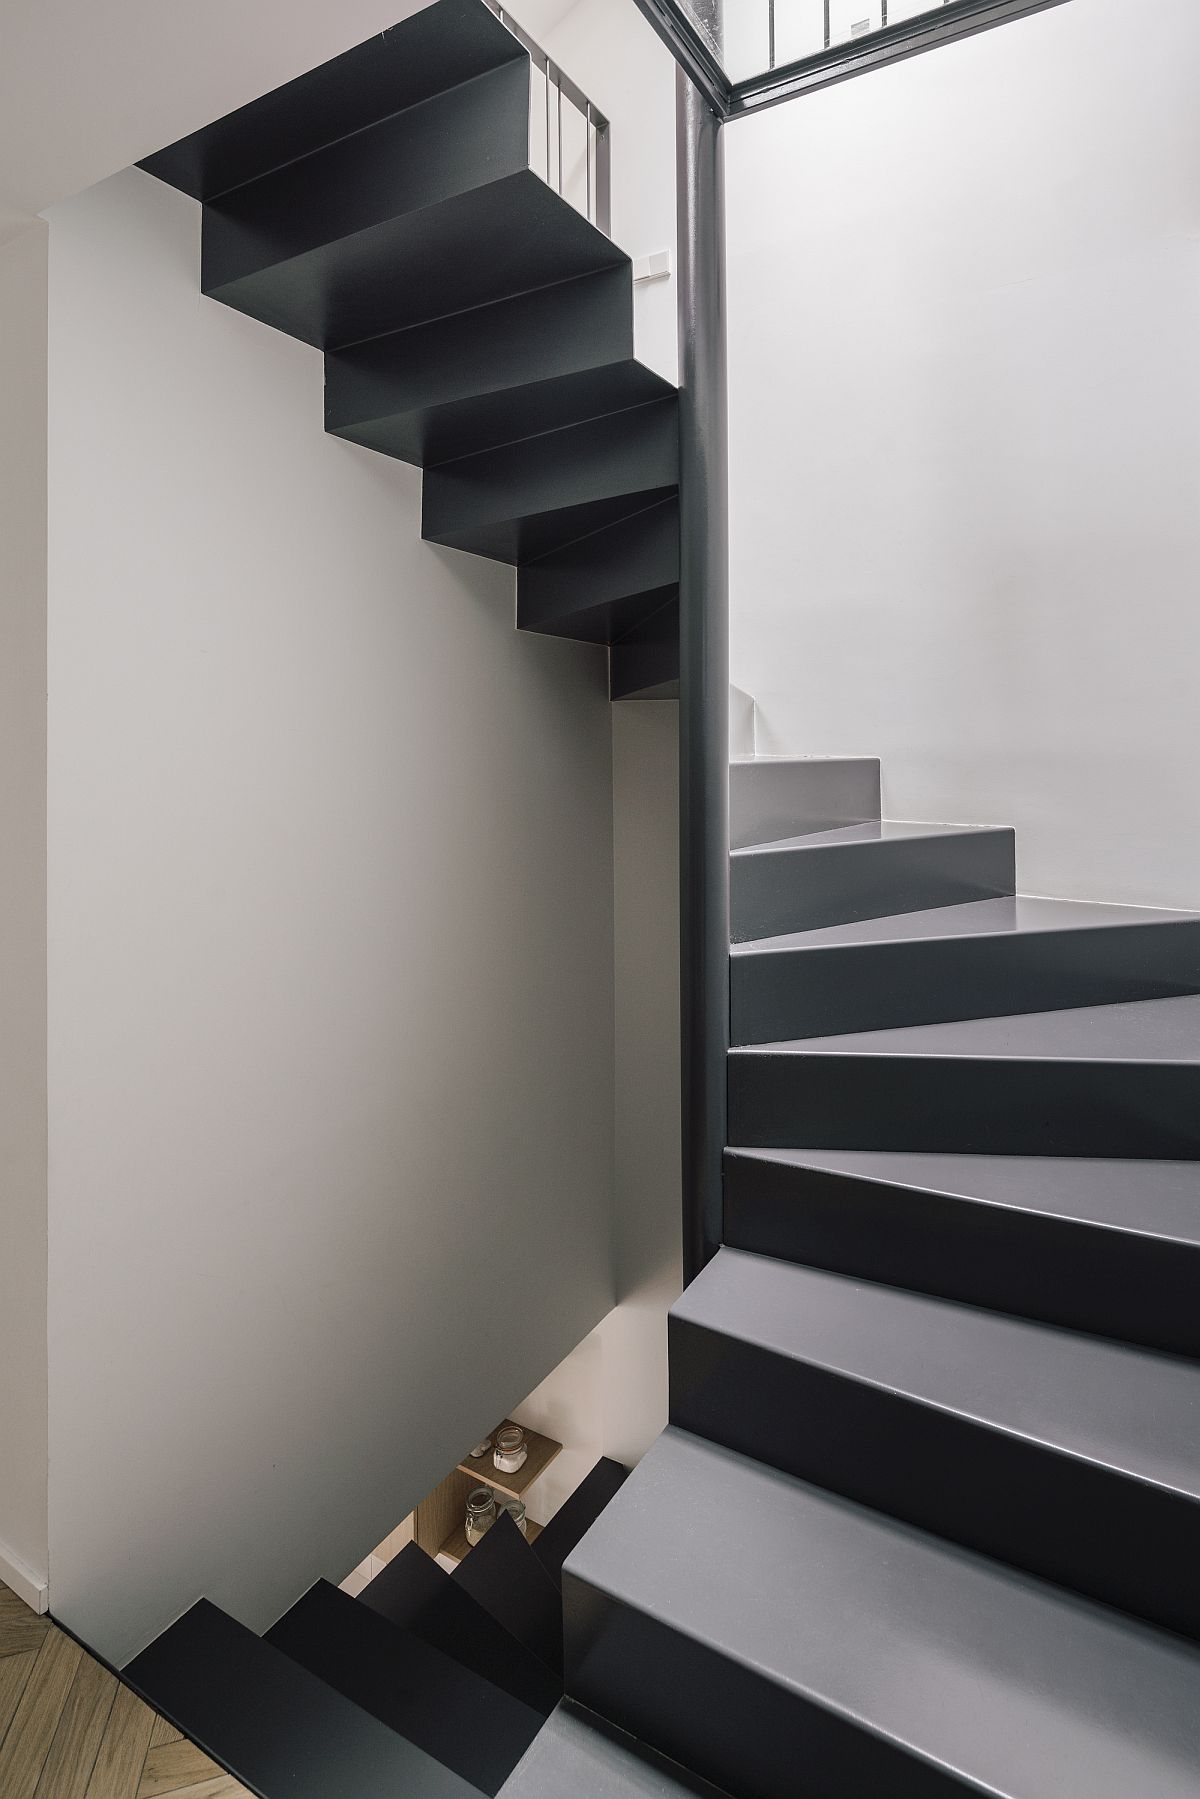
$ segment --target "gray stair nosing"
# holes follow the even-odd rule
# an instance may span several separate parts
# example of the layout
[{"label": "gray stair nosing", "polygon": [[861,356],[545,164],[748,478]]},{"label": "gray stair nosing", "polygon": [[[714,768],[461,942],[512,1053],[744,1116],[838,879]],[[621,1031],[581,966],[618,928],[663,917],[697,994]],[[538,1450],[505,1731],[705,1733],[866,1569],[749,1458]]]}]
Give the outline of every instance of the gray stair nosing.
[{"label": "gray stair nosing", "polygon": [[[794,955],[835,955],[848,952],[888,951],[901,946],[931,946],[944,943],[971,944],[1007,941],[1025,943],[1035,940],[1053,940],[1085,934],[1117,933],[1147,929],[1166,931],[1200,923],[1200,914],[1163,914],[1142,919],[1098,920],[1065,931],[1048,925],[1027,928],[986,928],[978,931],[891,937],[818,944],[782,943],[776,937],[742,940],[730,944],[730,955],[738,959]],[[801,930],[778,935],[798,937],[808,934]],[[840,927],[815,927],[814,933]],[[956,911],[957,906],[930,909]],[[990,902],[966,901],[963,906]],[[872,919],[848,922],[876,922]]]},{"label": "gray stair nosing", "polygon": [[775,1167],[789,1167],[826,1175],[831,1174],[850,1181],[882,1190],[917,1194],[946,1199],[1019,1218],[1045,1219],[1063,1225],[1139,1238],[1188,1251],[1200,1252],[1200,1242],[1168,1232],[1145,1229],[1138,1226],[1057,1211],[1050,1206],[1020,1206],[1009,1200],[1001,1200],[965,1191],[955,1186],[937,1187],[928,1184],[889,1178],[883,1175],[777,1157],[770,1150],[729,1146],[726,1155],[749,1161],[765,1162]]},{"label": "gray stair nosing", "polygon": [[870,818],[817,827],[810,832],[799,831],[791,837],[767,840],[730,850],[730,859],[744,859],[774,855],[804,854],[825,850],[849,851],[878,849],[880,845],[894,842],[915,843],[933,840],[968,838],[983,836],[1014,835],[1014,828],[1010,826],[991,826],[932,824],[901,839],[890,839],[883,836],[865,839],[850,839],[835,843],[807,843],[802,840],[807,836],[818,837],[828,832],[853,829],[860,824],[907,824],[917,821],[895,820],[875,820]]},{"label": "gray stair nosing", "polygon": [[[807,1039],[784,1039],[769,1043],[730,1046],[729,1056],[766,1056],[836,1060],[906,1061],[929,1066],[942,1063],[956,1066],[965,1062],[1017,1064],[1024,1066],[1053,1068],[1074,1067],[1195,1069],[1200,1075],[1200,1060],[1159,1057],[1110,1057],[1072,1053],[1053,1054],[992,1050],[931,1051],[853,1047],[854,1033],[849,1031],[847,1047],[838,1047],[836,1036]],[[1013,1014],[1014,1018],[1041,1014]],[[975,1020],[950,1021],[969,1024]],[[1064,1011],[1081,1009],[1066,1007]]]}]

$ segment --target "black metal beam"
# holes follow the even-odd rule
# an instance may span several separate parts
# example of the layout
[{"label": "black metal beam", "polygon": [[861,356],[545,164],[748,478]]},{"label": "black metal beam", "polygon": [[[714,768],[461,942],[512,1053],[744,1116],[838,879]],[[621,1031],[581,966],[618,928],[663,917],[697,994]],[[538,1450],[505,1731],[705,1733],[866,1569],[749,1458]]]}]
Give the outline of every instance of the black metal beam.
[{"label": "black metal beam", "polygon": [[680,0],[636,0],[637,6],[721,121],[729,116],[733,89],[711,45],[699,30]]},{"label": "black metal beam", "polygon": [[721,1242],[722,1157],[726,1139],[726,1091],[729,1032],[728,588],[727,457],[723,159],[720,116],[682,69],[677,72],[680,382],[680,660],[681,956],[684,1279],[697,1275]]},{"label": "black metal beam", "polygon": [[763,108],[1010,21],[1064,3],[1064,0],[959,0],[843,44],[830,45],[827,5],[824,50],[735,83],[726,74],[714,49],[695,22],[684,0],[636,0],[638,6],[721,121],[748,115]]},{"label": "black metal beam", "polygon": [[956,40],[1000,25],[1020,16],[1063,4],[1065,0],[959,0],[959,3],[889,26],[864,38],[836,46],[732,85],[725,117],[736,118]]}]

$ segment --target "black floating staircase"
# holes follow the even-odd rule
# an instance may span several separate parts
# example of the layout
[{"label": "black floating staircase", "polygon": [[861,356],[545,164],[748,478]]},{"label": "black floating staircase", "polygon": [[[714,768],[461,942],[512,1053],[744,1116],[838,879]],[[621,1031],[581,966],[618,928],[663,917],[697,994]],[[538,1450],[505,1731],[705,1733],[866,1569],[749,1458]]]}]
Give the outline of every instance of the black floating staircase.
[{"label": "black floating staircase", "polygon": [[678,681],[678,443],[675,389],[634,357],[632,262],[607,236],[550,187],[530,165],[531,56],[483,0],[439,0],[382,35],[146,160],[143,168],[203,202],[201,287],[205,294],[325,351],[327,431],[424,468],[422,535],[428,540],[517,566],[518,624],[527,629],[610,646],[611,697],[674,696]]}]

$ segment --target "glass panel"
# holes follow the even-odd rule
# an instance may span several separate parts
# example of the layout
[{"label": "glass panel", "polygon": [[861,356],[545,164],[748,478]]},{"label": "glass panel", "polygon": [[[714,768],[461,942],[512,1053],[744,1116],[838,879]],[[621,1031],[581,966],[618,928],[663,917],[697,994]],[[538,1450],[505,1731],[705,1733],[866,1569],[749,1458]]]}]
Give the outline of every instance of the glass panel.
[{"label": "glass panel", "polygon": [[713,52],[728,77],[735,83],[871,36],[884,27],[936,12],[953,0],[678,0],[678,5]]},{"label": "glass panel", "polygon": [[778,66],[819,53],[826,47],[825,26],[826,0],[775,0],[775,57],[773,66]]},{"label": "glass panel", "polygon": [[842,45],[881,29],[883,21],[882,14],[882,0],[830,0],[830,45]]}]

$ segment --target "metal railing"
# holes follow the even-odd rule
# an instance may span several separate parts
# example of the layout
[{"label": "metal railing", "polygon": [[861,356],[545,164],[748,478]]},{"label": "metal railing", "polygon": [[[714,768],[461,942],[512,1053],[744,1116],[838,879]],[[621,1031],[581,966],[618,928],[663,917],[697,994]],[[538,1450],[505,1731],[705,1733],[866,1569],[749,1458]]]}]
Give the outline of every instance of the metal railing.
[{"label": "metal railing", "polygon": [[556,192],[608,236],[611,222],[610,122],[576,84],[529,35],[499,0],[486,0],[489,7],[530,56],[532,67],[530,122],[530,165]]}]

